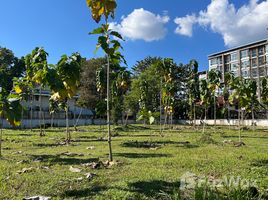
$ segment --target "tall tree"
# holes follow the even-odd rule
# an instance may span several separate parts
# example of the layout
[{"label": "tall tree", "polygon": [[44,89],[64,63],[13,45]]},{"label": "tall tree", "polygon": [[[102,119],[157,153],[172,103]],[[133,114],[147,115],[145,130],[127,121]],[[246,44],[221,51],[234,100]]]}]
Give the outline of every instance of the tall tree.
[{"label": "tall tree", "polygon": [[81,70],[81,76],[79,90],[80,98],[79,96],[78,104],[83,107],[94,110],[96,107],[97,102],[101,99],[100,94],[97,90],[97,70],[101,68],[102,66],[106,64],[106,58],[94,58],[86,61],[82,63]]},{"label": "tall tree", "polygon": [[[97,48],[101,47],[104,52],[105,52],[107,60],[107,120],[108,138],[109,156],[109,160],[111,161],[113,160],[111,140],[110,119],[110,67],[110,63],[116,65],[123,61],[123,62],[127,63],[126,62],[123,56],[118,49],[123,48],[118,40],[123,39],[121,35],[117,32],[110,29],[108,22],[109,16],[114,17],[115,11],[117,4],[115,0],[107,0],[103,1],[95,0],[86,0],[87,4],[90,9],[92,14],[92,17],[98,24],[103,16],[106,22],[98,28],[94,30],[89,34],[99,35],[98,40]],[[113,40],[112,37],[118,38]]]},{"label": "tall tree", "polygon": [[138,76],[140,74],[150,67],[150,66],[155,64],[159,62],[162,62],[162,59],[159,57],[153,57],[149,56],[143,59],[144,60],[137,61],[135,65],[132,67],[133,73],[134,71],[134,76]]}]

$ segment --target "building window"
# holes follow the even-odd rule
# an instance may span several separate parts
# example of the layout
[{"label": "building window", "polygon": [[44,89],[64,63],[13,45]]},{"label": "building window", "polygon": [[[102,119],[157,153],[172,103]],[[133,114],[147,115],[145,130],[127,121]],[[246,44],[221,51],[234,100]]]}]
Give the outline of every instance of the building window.
[{"label": "building window", "polygon": [[241,64],[241,68],[245,68],[249,67],[249,61],[247,59],[246,61],[242,61]]},{"label": "building window", "polygon": [[245,70],[241,71],[243,77],[245,78],[249,76],[248,70]]},{"label": "building window", "polygon": [[251,55],[252,57],[256,57],[257,56],[257,52],[256,49],[252,49],[251,51]]},{"label": "building window", "polygon": [[238,77],[238,72],[236,71],[231,72],[233,73],[234,77]]},{"label": "building window", "polygon": [[268,45],[266,45],[266,53],[268,53]]},{"label": "building window", "polygon": [[230,69],[231,71],[235,71],[239,68],[238,67],[237,63],[232,63]]},{"label": "building window", "polygon": [[39,96],[35,95],[35,101],[39,101],[40,97],[39,99]]},{"label": "building window", "polygon": [[265,64],[264,57],[263,56],[258,58],[260,59],[258,60],[259,62],[259,66],[261,66]]},{"label": "building window", "polygon": [[229,63],[231,61],[231,57],[232,56],[228,55],[226,56],[225,57],[225,63]]},{"label": "building window", "polygon": [[210,65],[216,65],[217,63],[217,59],[213,58],[215,59],[211,59],[210,61]]},{"label": "building window", "polygon": [[237,53],[232,53],[231,56],[231,61],[237,61]]},{"label": "building window", "polygon": [[241,59],[244,58],[248,57],[248,50],[245,50],[241,51],[240,56],[241,54]]},{"label": "building window", "polygon": [[252,60],[252,67],[257,67],[257,60],[258,59],[254,58]]},{"label": "building window", "polygon": [[258,77],[258,70],[257,69],[253,69],[252,71],[252,75],[254,78]]},{"label": "building window", "polygon": [[224,70],[225,68],[225,72],[229,72],[230,70],[230,65],[228,63],[226,66],[225,64]]},{"label": "building window", "polygon": [[258,54],[259,56],[264,55],[264,48],[263,47],[259,47]]},{"label": "building window", "polygon": [[265,68],[263,67],[259,69],[259,76],[263,77],[264,75],[265,77]]}]

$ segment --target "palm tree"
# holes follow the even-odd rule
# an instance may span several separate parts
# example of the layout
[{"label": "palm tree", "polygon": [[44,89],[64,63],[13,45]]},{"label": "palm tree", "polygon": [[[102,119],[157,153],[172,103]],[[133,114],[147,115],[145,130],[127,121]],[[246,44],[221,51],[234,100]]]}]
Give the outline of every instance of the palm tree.
[{"label": "palm tree", "polygon": [[216,113],[217,115],[216,108],[216,91],[218,91],[220,87],[220,81],[221,75],[220,71],[213,69],[214,70],[210,70],[208,74],[208,87],[211,91],[213,96],[214,106],[214,128],[216,125]]}]

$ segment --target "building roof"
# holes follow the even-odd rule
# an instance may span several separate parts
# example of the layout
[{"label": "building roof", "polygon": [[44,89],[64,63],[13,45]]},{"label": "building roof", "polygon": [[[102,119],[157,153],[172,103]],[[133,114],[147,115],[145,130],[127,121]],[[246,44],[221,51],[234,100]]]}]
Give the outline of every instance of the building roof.
[{"label": "building roof", "polygon": [[268,39],[263,39],[261,40],[249,43],[242,45],[232,48],[222,51],[218,52],[208,55],[208,58],[214,57],[218,55],[226,53],[237,50],[243,48],[249,47],[255,45],[261,44],[263,43],[267,43]]}]

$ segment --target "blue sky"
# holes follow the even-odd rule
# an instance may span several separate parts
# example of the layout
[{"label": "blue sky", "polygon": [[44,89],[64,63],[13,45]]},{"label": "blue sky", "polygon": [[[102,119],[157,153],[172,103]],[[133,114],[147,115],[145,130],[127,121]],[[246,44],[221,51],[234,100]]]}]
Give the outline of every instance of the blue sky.
[{"label": "blue sky", "polygon": [[[208,66],[207,55],[227,48],[267,37],[268,33],[266,29],[268,26],[268,0],[263,1],[251,0],[216,0],[213,2],[206,0],[199,1],[195,0],[182,1],[166,0],[137,0],[133,1],[119,0],[113,27],[122,33],[126,39],[122,44],[124,48],[123,52],[130,68],[138,61],[148,56],[172,57],[178,63],[187,63],[194,58],[200,63],[200,70],[207,69]],[[32,49],[38,46],[44,47],[49,54],[49,63],[56,63],[62,54],[68,54],[79,51],[84,57],[91,58],[101,56],[101,52],[94,55],[94,51],[96,42],[96,38],[87,34],[97,26],[91,18],[90,13],[86,5],[85,0],[47,0],[43,1],[37,0],[0,0],[0,46],[9,48],[19,57],[30,53]],[[258,17],[252,17],[253,14]]]}]

